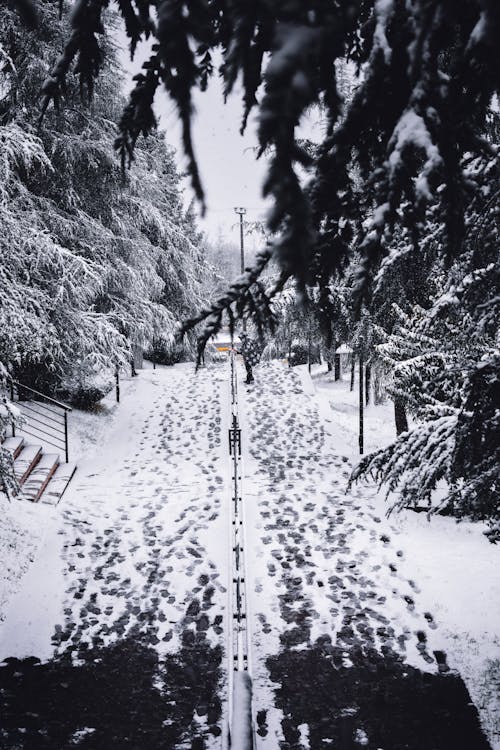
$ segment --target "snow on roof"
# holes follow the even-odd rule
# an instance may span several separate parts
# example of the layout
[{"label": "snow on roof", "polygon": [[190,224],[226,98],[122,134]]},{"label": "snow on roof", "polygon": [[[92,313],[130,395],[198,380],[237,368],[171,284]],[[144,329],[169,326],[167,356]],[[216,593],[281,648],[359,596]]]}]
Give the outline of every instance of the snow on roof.
[{"label": "snow on roof", "polygon": [[353,351],[353,349],[347,345],[345,344],[341,344],[335,351],[336,354],[351,354]]},{"label": "snow on roof", "polygon": [[[210,341],[215,344],[226,343],[231,343],[231,337],[229,332],[220,332],[210,339]],[[234,343],[240,343],[240,339],[238,335],[234,335],[233,340]]]}]

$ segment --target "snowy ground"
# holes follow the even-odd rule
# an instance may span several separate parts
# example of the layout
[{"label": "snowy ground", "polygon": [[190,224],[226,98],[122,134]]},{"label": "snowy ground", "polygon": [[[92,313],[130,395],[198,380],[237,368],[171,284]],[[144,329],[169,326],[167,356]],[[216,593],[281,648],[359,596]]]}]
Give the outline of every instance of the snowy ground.
[{"label": "snowy ground", "polygon": [[[225,574],[227,569],[226,446],[222,447],[224,391],[228,382],[225,368],[209,368],[198,378],[190,366],[143,371],[101,436],[106,439],[97,452],[80,462],[78,471],[60,506],[59,523],[49,525],[39,556],[24,579],[20,592],[12,599],[0,637],[0,656],[5,659],[0,678],[7,697],[3,712],[3,747],[64,747],[74,745],[91,748],[161,746],[180,747],[210,746],[222,732],[225,683],[222,664],[227,596]],[[24,659],[31,656],[41,659],[43,664]]]},{"label": "snowy ground", "polygon": [[[252,610],[254,692],[260,747],[275,748],[339,746],[352,733],[358,739],[352,747],[473,748],[487,747],[476,726],[466,687],[454,670],[462,667],[479,700],[481,715],[492,741],[498,743],[494,718],[495,660],[500,656],[494,634],[498,619],[499,585],[494,566],[497,552],[476,529],[439,524],[430,527],[433,537],[422,543],[429,526],[421,517],[387,521],[383,501],[374,488],[358,487],[346,495],[346,483],[357,446],[355,407],[347,387],[323,384],[327,393],[317,392],[303,367],[292,372],[277,364],[259,372],[254,389],[248,390],[243,412],[246,416],[246,505],[250,586],[253,590]],[[387,406],[367,414],[367,446],[388,437]],[[456,583],[448,591],[449,579],[458,574],[477,587],[471,599],[458,594]],[[458,547],[466,537],[483,562],[474,569]],[[475,639],[481,658],[466,655]],[[459,610],[482,603],[475,616]],[[491,626],[481,620],[489,600]],[[465,624],[450,648],[456,622]],[[481,691],[481,678],[487,678],[489,687]],[[420,556],[433,553],[420,567]],[[447,544],[432,550],[441,537]],[[453,657],[448,669],[446,654]],[[432,584],[426,578],[432,570]]]},{"label": "snowy ground", "polygon": [[[72,414],[73,452],[80,455],[78,471],[59,508],[14,504],[0,525],[2,568],[5,623],[0,630],[0,690],[4,690],[0,747],[8,749],[117,748],[225,748],[228,613],[230,464],[227,449],[228,367],[223,364],[194,373],[192,365],[145,371],[122,387],[122,404],[115,406],[111,395],[99,414]],[[496,551],[475,526],[410,514],[386,519],[384,501],[374,487],[357,487],[347,495],[344,488],[357,451],[355,394],[318,372],[312,382],[306,370],[273,363],[256,368],[256,385],[239,391],[245,468],[246,549],[257,743],[258,750],[300,750],[335,747],[395,750],[477,750],[500,747],[498,717],[500,594]],[[388,405],[367,408],[367,448],[374,448],[392,438],[392,411]],[[491,745],[482,737],[468,691],[478,708]]]},{"label": "snowy ground", "polygon": [[[481,524],[459,523],[449,518],[433,517],[430,521],[425,514],[408,512],[390,515],[391,528],[398,534],[398,544],[404,553],[404,564],[400,564],[400,571],[409,577],[413,576],[420,583],[419,602],[424,609],[433,613],[438,626],[434,638],[437,647],[445,651],[452,666],[461,672],[495,749],[500,748],[500,566],[498,546],[489,543],[483,533],[485,529]],[[324,373],[324,368],[316,368],[313,379],[320,410],[326,410],[330,433],[335,441],[341,441],[352,463],[358,460],[358,435],[357,431],[358,399],[356,388],[350,393],[348,379],[335,383],[331,374]],[[385,446],[395,438],[394,418],[392,401],[379,405],[370,404],[365,410],[365,444],[368,452]],[[373,501],[380,515],[385,514],[389,503],[385,499],[385,493],[381,492]]]}]

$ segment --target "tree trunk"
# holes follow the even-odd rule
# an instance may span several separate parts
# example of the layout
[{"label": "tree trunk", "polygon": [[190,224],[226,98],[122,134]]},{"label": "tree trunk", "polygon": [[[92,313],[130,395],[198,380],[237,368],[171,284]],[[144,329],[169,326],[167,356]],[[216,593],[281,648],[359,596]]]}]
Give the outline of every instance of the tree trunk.
[{"label": "tree trunk", "polygon": [[370,402],[370,397],[371,375],[371,365],[367,364],[365,370],[365,402],[367,406]]},{"label": "tree trunk", "polygon": [[335,375],[334,377],[335,381],[339,381],[341,378],[341,365],[340,354],[335,354],[334,357]]},{"label": "tree trunk", "polygon": [[328,372],[331,372],[333,368],[332,362],[328,360],[327,361],[327,368]]},{"label": "tree trunk", "polygon": [[355,373],[355,357],[353,353],[351,361],[351,372],[350,387],[350,391],[354,391]]},{"label": "tree trunk", "polygon": [[373,391],[374,401],[375,405],[379,405],[385,402],[385,395],[381,378],[379,372],[375,368],[373,383]]},{"label": "tree trunk", "polygon": [[396,432],[398,436],[402,433],[408,430],[408,424],[406,412],[405,407],[403,400],[399,398],[394,398],[394,409]]}]

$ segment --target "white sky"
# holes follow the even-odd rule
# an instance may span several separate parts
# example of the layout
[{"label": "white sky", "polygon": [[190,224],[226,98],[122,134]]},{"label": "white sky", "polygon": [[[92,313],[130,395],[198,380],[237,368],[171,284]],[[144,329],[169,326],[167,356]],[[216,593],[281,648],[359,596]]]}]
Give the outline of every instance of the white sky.
[{"label": "white sky", "polygon": [[[261,187],[266,169],[264,158],[256,160],[256,150],[257,143],[255,121],[249,123],[248,130],[242,137],[239,133],[239,124],[241,120],[241,102],[235,95],[224,105],[222,97],[222,89],[219,79],[214,79],[205,93],[195,92],[196,112],[193,127],[193,136],[195,151],[206,196],[207,212],[202,224],[211,237],[216,236],[220,225],[226,235],[239,218],[234,211],[235,206],[247,207],[247,219],[254,222],[265,217],[265,203],[261,195]],[[167,141],[176,148],[179,166],[184,168],[185,164],[181,142],[181,131],[174,105],[164,95],[158,96],[157,109],[161,124],[166,131]],[[188,186],[187,194],[192,192]]]},{"label": "white sky", "polygon": [[[234,93],[224,105],[220,80],[214,75],[205,93],[195,91],[194,98],[196,112],[193,124],[193,139],[207,205],[207,211],[204,219],[200,219],[200,226],[214,241],[220,229],[227,238],[239,242],[238,218],[233,207],[242,206],[247,208],[246,219],[251,222],[265,219],[266,208],[261,189],[266,170],[265,156],[256,161],[257,138],[255,118],[251,119],[243,136],[239,134],[242,112],[241,97]],[[160,127],[166,131],[166,140],[177,150],[177,161],[180,171],[186,166],[181,142],[181,130],[175,106],[162,89],[156,97],[155,108]],[[134,63],[130,62],[128,54],[124,49],[123,63],[131,78],[138,70],[147,54],[147,45],[136,53]],[[304,127],[309,137],[313,137],[318,124],[310,117]],[[192,192],[187,178],[185,184],[186,203],[191,199]],[[250,247],[259,240],[251,235],[248,239]],[[124,41],[124,33],[120,39]]]}]

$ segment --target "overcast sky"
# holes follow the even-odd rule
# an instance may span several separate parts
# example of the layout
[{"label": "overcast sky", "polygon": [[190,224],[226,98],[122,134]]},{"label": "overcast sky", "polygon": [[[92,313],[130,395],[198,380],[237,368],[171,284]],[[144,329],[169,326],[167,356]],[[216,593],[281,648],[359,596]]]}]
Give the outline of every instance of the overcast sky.
[{"label": "overcast sky", "polygon": [[[242,206],[247,207],[247,218],[250,222],[265,219],[266,205],[261,195],[261,189],[266,170],[265,156],[257,161],[255,152],[257,143],[255,118],[248,123],[247,130],[243,137],[239,133],[242,111],[241,97],[234,93],[224,105],[220,80],[215,75],[205,93],[195,92],[194,98],[196,109],[193,130],[195,150],[206,195],[207,211],[205,218],[199,222],[212,240],[216,238],[220,228],[226,237],[239,241],[237,218],[233,207]],[[167,141],[176,149],[178,165],[182,170],[185,166],[181,142],[181,131],[175,107],[162,89],[155,100],[155,108],[161,126],[166,132]],[[134,62],[130,62],[128,54],[124,52],[123,63],[131,76],[139,70],[148,48],[144,47],[137,52]],[[310,117],[304,128],[310,138],[317,126]],[[185,188],[187,203],[192,195],[187,179]],[[249,236],[248,241],[251,247],[257,240]],[[124,44],[124,34],[120,41]]]},{"label": "overcast sky", "polygon": [[[234,95],[224,106],[220,81],[214,78],[205,94],[195,93],[196,112],[193,130],[195,150],[206,195],[207,213],[204,222],[207,232],[212,236],[217,234],[219,225],[227,232],[238,219],[234,211],[235,206],[246,206],[249,221],[263,218],[265,214],[265,204],[261,196],[261,187],[266,168],[264,158],[257,160],[255,151],[257,143],[254,121],[249,124],[248,130],[242,137],[239,133],[239,124],[241,120],[241,101]],[[158,97],[157,110],[167,134],[167,140],[177,149],[180,165],[185,164],[182,152],[180,127],[174,105],[164,95]]]},{"label": "overcast sky", "polygon": [[[234,94],[224,106],[221,84],[218,77],[214,77],[205,93],[195,92],[194,96],[196,111],[193,126],[195,150],[206,195],[207,211],[205,218],[199,222],[212,239],[216,238],[220,227],[226,236],[238,239],[237,223],[239,219],[233,208],[237,206],[246,206],[248,220],[255,221],[264,219],[266,207],[261,195],[261,187],[266,169],[264,158],[257,161],[255,157],[255,148],[257,144],[255,121],[250,122],[244,137],[239,134],[242,110],[241,99]],[[167,141],[177,150],[177,162],[181,170],[186,166],[181,143],[181,130],[175,106],[162,89],[155,99],[155,109],[161,128],[165,130]],[[123,62],[131,77],[139,68],[148,50],[144,47],[138,51],[132,64],[129,59],[128,54],[124,53]],[[185,182],[186,203],[191,199],[192,192],[187,178]]]}]

